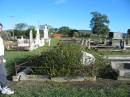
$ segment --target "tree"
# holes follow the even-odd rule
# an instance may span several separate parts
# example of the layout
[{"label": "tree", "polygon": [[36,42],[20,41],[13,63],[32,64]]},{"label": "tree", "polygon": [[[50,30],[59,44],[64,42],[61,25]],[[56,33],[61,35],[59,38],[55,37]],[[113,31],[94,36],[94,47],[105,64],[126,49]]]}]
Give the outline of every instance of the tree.
[{"label": "tree", "polygon": [[92,30],[92,33],[95,34],[102,35],[103,36],[107,36],[109,32],[108,23],[109,25],[109,20],[107,16],[107,15],[99,13],[100,12],[91,12],[92,18],[90,22],[90,26]]},{"label": "tree", "polygon": [[72,37],[80,37],[80,32],[78,30],[74,29],[70,31],[69,36]]},{"label": "tree", "polygon": [[19,37],[23,36],[26,37],[25,33],[26,31],[29,27],[26,23],[19,23],[15,25],[15,28],[13,32],[14,36],[12,37],[16,36]]},{"label": "tree", "polygon": [[63,26],[64,27],[60,27],[57,33],[65,35],[68,35],[71,31],[71,29],[69,27]]},{"label": "tree", "polygon": [[25,34],[24,34],[26,38],[29,38],[29,34],[30,30],[32,30],[33,38],[37,37],[36,36],[37,31],[36,30],[34,26],[30,26],[25,32]]},{"label": "tree", "polygon": [[54,34],[55,33],[55,29],[57,28],[53,28],[51,25],[47,25],[49,30],[49,34]]},{"label": "tree", "polygon": [[15,25],[15,29],[18,30],[22,31],[20,30],[26,30],[28,27],[29,26],[25,23],[19,23]]},{"label": "tree", "polygon": [[[15,29],[11,32],[11,33],[13,36],[13,39],[15,35],[16,37],[21,37],[23,35],[23,31],[22,31]],[[14,35],[13,35],[13,34],[14,34]]]}]

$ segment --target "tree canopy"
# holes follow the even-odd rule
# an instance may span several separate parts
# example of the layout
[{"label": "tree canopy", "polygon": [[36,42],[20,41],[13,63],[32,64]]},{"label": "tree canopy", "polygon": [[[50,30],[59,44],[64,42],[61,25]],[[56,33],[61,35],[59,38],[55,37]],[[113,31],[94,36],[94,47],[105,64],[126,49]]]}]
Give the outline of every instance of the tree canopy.
[{"label": "tree canopy", "polygon": [[59,28],[57,33],[63,34],[64,35],[68,35],[68,34],[71,30],[69,27],[65,26]]},{"label": "tree canopy", "polygon": [[15,29],[18,30],[26,30],[28,27],[29,26],[25,23],[19,23],[15,25]]},{"label": "tree canopy", "polygon": [[90,22],[90,26],[92,30],[92,33],[95,34],[106,36],[108,34],[109,30],[108,23],[109,25],[109,20],[107,16],[107,15],[99,13],[100,12],[91,12],[92,18]]}]

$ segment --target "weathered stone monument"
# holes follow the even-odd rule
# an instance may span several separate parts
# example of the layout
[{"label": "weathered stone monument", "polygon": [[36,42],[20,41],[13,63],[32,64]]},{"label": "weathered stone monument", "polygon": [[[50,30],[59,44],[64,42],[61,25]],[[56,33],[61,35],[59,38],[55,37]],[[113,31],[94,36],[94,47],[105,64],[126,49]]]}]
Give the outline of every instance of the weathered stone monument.
[{"label": "weathered stone monument", "polygon": [[31,47],[33,41],[33,37],[32,30],[30,30],[29,37],[29,41]]},{"label": "weathered stone monument", "polygon": [[29,35],[29,39],[22,38],[24,37],[22,35],[20,39],[17,39],[18,47],[21,47],[25,49],[26,50],[31,50],[35,49],[39,47],[41,47],[45,45],[45,42],[47,42],[50,47],[50,43],[51,39],[49,38],[47,25],[46,24],[44,30],[43,28],[44,33],[44,37],[42,37],[40,36],[39,27],[37,27],[37,30],[36,37],[34,40],[33,37],[32,30],[30,30]]},{"label": "weathered stone monument", "polygon": [[25,47],[29,46],[29,40],[24,38],[23,37],[22,35],[20,39],[17,39],[18,45],[18,47]]},{"label": "weathered stone monument", "polygon": [[81,60],[84,66],[85,65],[86,66],[91,65],[95,63],[95,58],[92,54],[82,51],[82,59]]},{"label": "weathered stone monument", "polygon": [[115,46],[121,47],[122,46],[123,48],[123,44],[121,42],[123,39],[123,33],[115,32],[113,32],[112,45]]},{"label": "weathered stone monument", "polygon": [[39,47],[40,45],[40,35],[39,28],[37,26],[37,31],[35,41],[35,46]]},{"label": "weathered stone monument", "polygon": [[49,39],[48,32],[47,24],[46,26],[45,24],[44,31],[44,39]]},{"label": "weathered stone monument", "polygon": [[34,48],[34,42],[33,37],[32,30],[30,30],[29,35],[29,50],[33,50]]},{"label": "weathered stone monument", "polygon": [[91,39],[84,39],[84,37],[81,41],[81,45],[84,45],[88,47],[89,50],[91,48],[90,41],[91,43]]},{"label": "weathered stone monument", "polygon": [[45,45],[43,36],[41,39],[39,29],[37,26],[37,31],[36,35],[35,44],[36,47],[40,47]]},{"label": "weathered stone monument", "polygon": [[50,43],[51,39],[50,39],[48,34],[49,28],[48,30],[47,24],[46,24],[43,31],[44,31],[44,39],[47,44],[48,42],[48,46],[50,46]]},{"label": "weathered stone monument", "polygon": [[107,56],[107,59],[111,61],[111,65],[114,70],[118,72],[119,72],[119,78],[117,79],[121,80],[130,79],[130,56],[126,56],[120,55],[121,56],[117,55],[119,56]]}]

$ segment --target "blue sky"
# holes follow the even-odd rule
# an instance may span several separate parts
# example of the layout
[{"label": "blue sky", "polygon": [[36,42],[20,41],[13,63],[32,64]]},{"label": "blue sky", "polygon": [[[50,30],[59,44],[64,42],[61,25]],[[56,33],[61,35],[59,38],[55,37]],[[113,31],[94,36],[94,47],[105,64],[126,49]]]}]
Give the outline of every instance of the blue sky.
[{"label": "blue sky", "polygon": [[112,30],[110,31],[121,32],[127,32],[127,29],[130,28],[130,0],[0,0],[0,6],[1,10],[0,15],[0,22],[4,23],[3,24],[5,29],[9,29],[13,27],[14,27],[15,24],[20,23],[27,23],[27,24],[36,26],[38,24],[48,24],[52,26],[53,27],[69,26],[70,28],[81,29],[90,29],[90,21],[92,16],[89,14],[93,11],[97,11],[108,16],[110,21],[109,28]]}]

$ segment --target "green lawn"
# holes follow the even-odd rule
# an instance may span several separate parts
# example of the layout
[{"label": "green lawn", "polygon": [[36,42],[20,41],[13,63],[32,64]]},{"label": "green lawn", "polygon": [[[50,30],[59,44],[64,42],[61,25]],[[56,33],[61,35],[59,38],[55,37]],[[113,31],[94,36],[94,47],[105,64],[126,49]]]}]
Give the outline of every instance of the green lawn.
[{"label": "green lawn", "polygon": [[[95,82],[79,82],[61,83],[50,82],[32,81],[28,81],[14,82],[10,82],[9,86],[16,91],[14,95],[4,95],[0,94],[0,97],[130,97],[130,82],[120,81],[107,80],[103,80],[99,81],[99,80]],[[24,51],[6,51],[5,56],[7,60],[7,64],[6,64],[8,71],[9,74],[11,74],[14,68],[14,64],[15,62],[18,63],[25,62],[28,58],[33,56],[38,55],[42,52],[47,50],[49,48],[48,46],[44,46],[44,47],[39,48],[30,52]],[[56,45],[58,42],[58,40],[53,39],[52,47]]]},{"label": "green lawn", "polygon": [[15,90],[15,94],[10,96],[6,95],[4,95],[4,96],[0,94],[0,97],[130,97],[130,91],[129,93],[130,87],[130,83],[128,82],[122,82],[114,81],[108,80],[110,81],[105,80],[104,81],[90,82],[80,82],[62,83],[49,82],[33,81],[28,81],[14,82],[10,84],[10,87]]}]

